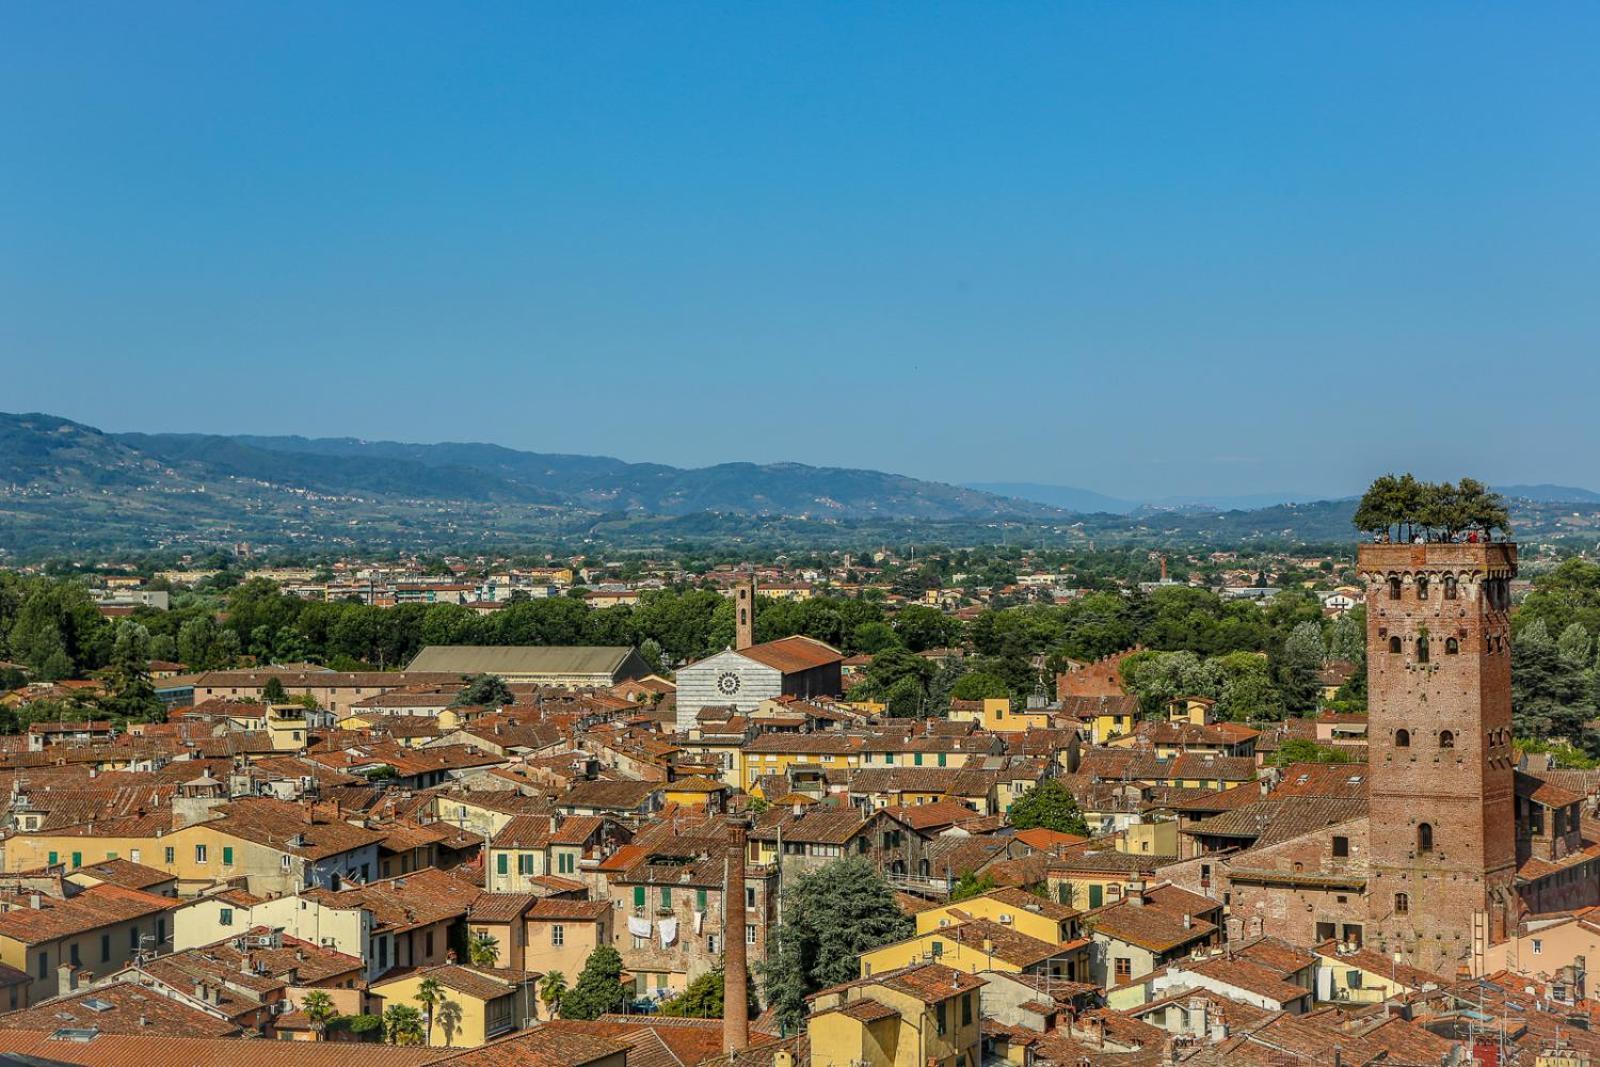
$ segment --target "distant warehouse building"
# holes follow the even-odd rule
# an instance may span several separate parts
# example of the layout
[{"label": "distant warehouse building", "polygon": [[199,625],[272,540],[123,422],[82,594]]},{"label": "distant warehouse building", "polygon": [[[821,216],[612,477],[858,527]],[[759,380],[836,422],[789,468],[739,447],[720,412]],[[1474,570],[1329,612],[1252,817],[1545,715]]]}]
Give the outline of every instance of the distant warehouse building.
[{"label": "distant warehouse building", "polygon": [[613,646],[429,646],[422,649],[405,669],[409,673],[448,673],[462,675],[494,674],[508,682],[568,688],[609,687],[630,679],[643,678],[651,673],[650,665],[631,647]]}]

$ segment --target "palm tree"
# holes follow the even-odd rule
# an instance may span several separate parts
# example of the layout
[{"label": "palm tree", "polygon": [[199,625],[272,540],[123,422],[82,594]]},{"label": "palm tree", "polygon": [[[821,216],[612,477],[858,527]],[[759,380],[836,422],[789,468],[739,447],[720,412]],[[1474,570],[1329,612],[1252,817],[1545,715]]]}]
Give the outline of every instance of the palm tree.
[{"label": "palm tree", "polygon": [[499,954],[498,941],[486,932],[481,932],[472,936],[468,944],[470,962],[473,966],[482,967],[493,967],[497,965]]},{"label": "palm tree", "polygon": [[437,979],[430,977],[421,982],[413,999],[423,1006],[427,1018],[426,1029],[427,1043],[431,1046],[432,1031],[436,1009],[444,1000],[444,989]]},{"label": "palm tree", "polygon": [[338,1014],[329,995],[325,992],[317,990],[308,993],[304,998],[301,1006],[319,1039],[325,1038],[328,1025]]},{"label": "palm tree", "polygon": [[402,1003],[396,1003],[387,1008],[382,1016],[391,1043],[404,1046],[412,1046],[420,1044],[424,1037],[420,1013],[417,1009]]},{"label": "palm tree", "polygon": [[551,971],[544,976],[539,983],[538,992],[539,997],[546,1005],[551,1018],[555,1017],[559,1010],[561,1001],[567,993],[568,988],[564,974],[559,971]]}]

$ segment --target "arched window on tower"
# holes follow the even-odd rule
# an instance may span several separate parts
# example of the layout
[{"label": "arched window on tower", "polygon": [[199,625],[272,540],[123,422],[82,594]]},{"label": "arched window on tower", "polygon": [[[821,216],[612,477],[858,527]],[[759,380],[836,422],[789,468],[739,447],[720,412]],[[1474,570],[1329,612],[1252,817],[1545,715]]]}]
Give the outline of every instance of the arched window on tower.
[{"label": "arched window on tower", "polygon": [[1410,745],[1410,735],[1407,729],[1401,728],[1396,730],[1394,737],[1395,746],[1399,748],[1408,748]]},{"label": "arched window on tower", "polygon": [[1409,910],[1409,897],[1407,893],[1401,892],[1394,895],[1394,913],[1398,915],[1408,914]]},{"label": "arched window on tower", "polygon": [[1417,591],[1417,598],[1420,600],[1427,600],[1429,592],[1429,576],[1420,574],[1415,577],[1415,583]]},{"label": "arched window on tower", "polygon": [[1402,644],[1400,636],[1392,636],[1389,640],[1389,652],[1396,655],[1402,651]]},{"label": "arched window on tower", "polygon": [[1445,642],[1445,653],[1448,655],[1458,655],[1460,650],[1459,641],[1453,637],[1448,637]]},{"label": "arched window on tower", "polygon": [[1420,664],[1429,662],[1429,641],[1426,635],[1420,635],[1416,641],[1416,661]]},{"label": "arched window on tower", "polygon": [[1457,599],[1458,591],[1458,584],[1456,576],[1452,574],[1447,574],[1443,580],[1444,599],[1451,600]]},{"label": "arched window on tower", "polygon": [[1439,747],[1442,749],[1453,749],[1455,746],[1455,740],[1453,732],[1449,730],[1442,730],[1439,735]]},{"label": "arched window on tower", "polygon": [[1388,591],[1389,599],[1394,600],[1400,600],[1402,584],[1399,575],[1391,575],[1388,579]]},{"label": "arched window on tower", "polygon": [[1430,823],[1420,823],[1417,829],[1417,852],[1426,853],[1433,851],[1434,843],[1433,829]]}]

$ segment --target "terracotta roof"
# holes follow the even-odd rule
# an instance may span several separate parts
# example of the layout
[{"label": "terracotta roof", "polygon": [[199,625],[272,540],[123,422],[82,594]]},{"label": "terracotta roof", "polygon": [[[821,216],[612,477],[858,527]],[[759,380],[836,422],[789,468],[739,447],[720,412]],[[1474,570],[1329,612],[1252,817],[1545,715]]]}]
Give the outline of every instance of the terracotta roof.
[{"label": "terracotta roof", "polygon": [[469,922],[508,922],[522,917],[539,898],[532,894],[488,893],[481,893],[473,902],[467,916]]},{"label": "terracotta roof", "polygon": [[641,806],[654,793],[664,788],[661,783],[626,780],[577,782],[564,796],[557,799],[557,804],[563,807],[579,807],[606,808],[631,811]]},{"label": "terracotta roof", "polygon": [[544,898],[536,901],[526,913],[529,920],[563,921],[598,921],[608,918],[613,910],[610,902],[606,900],[572,900],[556,898]]},{"label": "terracotta roof", "polygon": [[482,1001],[490,1001],[512,994],[520,983],[529,978],[537,977],[537,973],[495,968],[476,967],[458,964],[443,964],[435,966],[414,969],[393,977],[387,977],[374,983],[372,987],[376,991],[395,982],[409,979],[432,978],[447,988]]},{"label": "terracotta roof", "polygon": [[103,882],[138,890],[147,890],[152,886],[161,885],[174,881],[176,876],[164,871],[127,860],[118,858],[85,865],[75,869],[71,874],[88,876]]},{"label": "terracotta roof", "polygon": [[[435,1063],[455,1053],[451,1050],[411,1048],[349,1042],[251,1041],[246,1045],[236,1038],[178,1037],[152,1032],[154,1025],[135,1035],[102,1032],[87,1042],[53,1037],[62,1024],[54,1020],[41,1023],[38,1029],[0,1029],[0,1054],[36,1056],[37,1062],[85,1067],[147,1067],[151,1064],[168,1064],[186,1067],[330,1067],[407,1067]],[[241,1058],[248,1049],[248,1060]]]},{"label": "terracotta roof", "polygon": [[66,900],[40,895],[40,908],[32,908],[28,899],[21,899],[11,910],[0,915],[0,935],[28,944],[38,944],[85,933],[107,926],[165,912],[176,905],[176,900],[102,882]]},{"label": "terracotta roof", "polygon": [[830,1010],[864,1023],[871,1023],[897,1017],[899,1013],[894,1009],[869,996],[849,1002]]},{"label": "terracotta roof", "polygon": [[0,1030],[27,1030],[50,1031],[66,1028],[95,1028],[106,1034],[142,1034],[191,1037],[225,1037],[241,1034],[241,1027],[231,1020],[128,982],[119,982],[44,1001],[22,1010],[0,1015]]},{"label": "terracotta roof", "polygon": [[761,644],[753,645],[737,651],[740,655],[786,673],[795,673],[842,661],[843,657],[839,651],[818,640],[808,637],[797,635]]},{"label": "terracotta roof", "polygon": [[1088,913],[1088,920],[1094,932],[1156,952],[1162,952],[1208,938],[1218,930],[1213,924],[1194,918],[1187,925],[1182,917],[1148,905],[1140,906],[1125,901]]},{"label": "terracotta roof", "polygon": [[318,816],[307,817],[311,810],[302,804],[257,797],[238,800],[214,810],[221,816],[207,824],[218,832],[309,859],[323,859],[381,842],[385,836],[383,832],[362,828],[339,819]]},{"label": "terracotta roof", "polygon": [[590,1032],[584,1027],[571,1025],[565,1020],[556,1020],[533,1028],[521,1034],[449,1057],[443,1061],[454,1067],[578,1067],[627,1052],[629,1044]]}]

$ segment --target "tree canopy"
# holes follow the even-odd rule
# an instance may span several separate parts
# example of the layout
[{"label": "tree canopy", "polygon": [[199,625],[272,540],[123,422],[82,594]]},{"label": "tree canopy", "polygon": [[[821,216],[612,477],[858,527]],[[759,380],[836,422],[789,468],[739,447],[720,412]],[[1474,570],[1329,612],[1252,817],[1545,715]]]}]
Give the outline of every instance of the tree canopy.
[{"label": "tree canopy", "polygon": [[620,979],[623,968],[620,955],[615,948],[602,944],[589,955],[575,985],[565,993],[561,1000],[560,1010],[564,1018],[591,1020],[602,1014],[618,1010],[629,998],[629,992]]},{"label": "tree canopy", "polygon": [[1454,483],[1424,483],[1408,473],[1398,476],[1387,474],[1374,480],[1361,498],[1352,521],[1357,529],[1368,533],[1393,536],[1408,541],[1418,532],[1429,538],[1453,539],[1460,534],[1474,529],[1488,535],[1495,530],[1510,532],[1509,512],[1502,497],[1477,480],[1465,477]]},{"label": "tree canopy", "polygon": [[801,1027],[807,1011],[805,997],[819,989],[856,979],[859,954],[911,935],[915,929],[914,921],[902,911],[882,873],[866,858],[854,857],[838,860],[800,877],[785,895],[783,920],[774,930],[768,960],[761,969],[768,1001],[786,1028]]},{"label": "tree canopy", "polygon": [[1041,828],[1088,837],[1089,829],[1072,792],[1057,779],[1045,779],[1027,790],[1009,807],[1008,818],[1012,825],[1019,830]]}]

